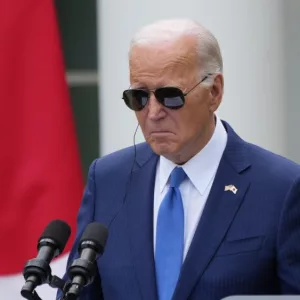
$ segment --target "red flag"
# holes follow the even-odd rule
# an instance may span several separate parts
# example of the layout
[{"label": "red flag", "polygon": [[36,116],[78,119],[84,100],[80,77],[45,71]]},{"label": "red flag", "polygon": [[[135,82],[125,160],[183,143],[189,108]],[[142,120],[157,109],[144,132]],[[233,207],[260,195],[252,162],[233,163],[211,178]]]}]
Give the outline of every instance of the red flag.
[{"label": "red flag", "polygon": [[0,5],[0,168],[0,276],[21,273],[25,262],[36,256],[36,251],[37,240],[44,228],[51,220],[59,218],[71,225],[73,234],[66,249],[68,251],[74,237],[76,217],[83,190],[83,184],[74,126],[66,81],[57,21],[52,0],[1,0]]}]

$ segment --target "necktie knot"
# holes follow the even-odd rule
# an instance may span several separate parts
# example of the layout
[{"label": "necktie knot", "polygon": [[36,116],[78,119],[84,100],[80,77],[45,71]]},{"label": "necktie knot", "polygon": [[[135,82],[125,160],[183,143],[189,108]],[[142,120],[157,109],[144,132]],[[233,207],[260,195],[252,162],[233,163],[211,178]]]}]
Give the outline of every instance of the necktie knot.
[{"label": "necktie knot", "polygon": [[170,187],[178,188],[185,178],[186,177],[186,173],[184,172],[183,168],[179,167],[176,167],[172,172],[170,176]]}]

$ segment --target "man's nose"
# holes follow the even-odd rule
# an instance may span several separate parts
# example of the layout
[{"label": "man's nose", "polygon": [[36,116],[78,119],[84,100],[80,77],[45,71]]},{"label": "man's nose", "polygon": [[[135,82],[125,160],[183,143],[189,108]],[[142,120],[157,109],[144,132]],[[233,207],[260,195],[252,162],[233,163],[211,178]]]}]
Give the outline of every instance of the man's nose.
[{"label": "man's nose", "polygon": [[163,109],[163,107],[157,100],[154,94],[155,93],[151,93],[148,102],[148,117],[153,120],[156,120],[162,118],[164,114],[162,107]]}]

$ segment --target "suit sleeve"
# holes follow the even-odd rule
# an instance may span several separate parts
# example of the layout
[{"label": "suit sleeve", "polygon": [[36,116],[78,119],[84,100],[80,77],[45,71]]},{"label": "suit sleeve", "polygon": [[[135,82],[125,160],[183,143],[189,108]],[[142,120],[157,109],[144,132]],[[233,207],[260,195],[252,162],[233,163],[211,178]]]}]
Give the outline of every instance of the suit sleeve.
[{"label": "suit sleeve", "polygon": [[[95,202],[95,171],[97,160],[95,160],[91,165],[89,169],[88,176],[87,184],[84,193],[80,209],[77,218],[77,229],[75,241],[72,247],[68,260],[67,264],[67,268],[71,265],[74,260],[79,257],[78,248],[79,242],[84,231],[86,227],[89,223],[93,222],[94,218]],[[99,300],[103,299],[101,288],[101,282],[98,270],[94,282],[83,289],[80,295],[79,300],[90,300],[95,299]],[[57,300],[62,297],[62,293],[59,291],[57,295]],[[67,281],[68,277],[66,273],[63,278],[63,279]]]},{"label": "suit sleeve", "polygon": [[300,295],[300,178],[297,179],[292,186],[285,200],[282,211],[279,226],[277,243],[278,275],[280,280],[281,294]]}]

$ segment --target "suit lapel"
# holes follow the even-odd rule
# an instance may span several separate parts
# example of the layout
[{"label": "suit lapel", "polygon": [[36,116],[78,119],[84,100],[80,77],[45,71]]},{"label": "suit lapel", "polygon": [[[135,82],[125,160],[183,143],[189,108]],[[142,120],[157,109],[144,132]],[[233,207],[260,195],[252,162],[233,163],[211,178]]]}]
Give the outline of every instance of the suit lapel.
[{"label": "suit lapel", "polygon": [[[250,166],[247,157],[246,145],[232,130],[227,123],[223,123],[228,132],[228,140],[226,148],[218,169],[210,194],[208,198],[201,218],[196,230],[193,240],[182,268],[181,274],[173,298],[175,300],[188,299],[193,288],[204,272],[217,250],[225,236],[238,210],[241,205],[250,183],[247,179],[248,177],[241,173]],[[237,188],[236,193],[228,189],[225,192],[225,186],[232,185]]]},{"label": "suit lapel", "polygon": [[158,157],[151,152],[151,156],[149,160],[149,151],[147,148],[148,154],[147,156],[142,149],[138,149],[144,154],[142,158],[137,157],[137,161],[140,166],[133,171],[126,202],[128,219],[129,235],[131,249],[132,259],[138,282],[140,287],[141,297],[143,299],[153,300],[157,299],[155,274],[155,270],[153,246],[153,207],[154,187],[157,158]]}]

